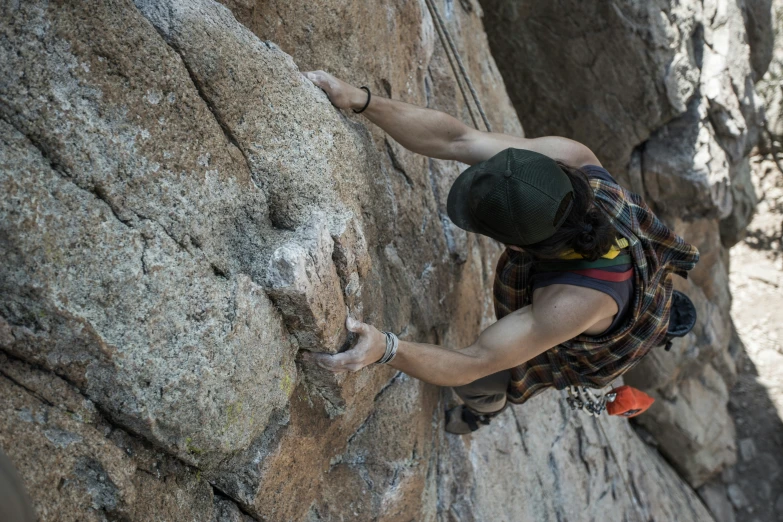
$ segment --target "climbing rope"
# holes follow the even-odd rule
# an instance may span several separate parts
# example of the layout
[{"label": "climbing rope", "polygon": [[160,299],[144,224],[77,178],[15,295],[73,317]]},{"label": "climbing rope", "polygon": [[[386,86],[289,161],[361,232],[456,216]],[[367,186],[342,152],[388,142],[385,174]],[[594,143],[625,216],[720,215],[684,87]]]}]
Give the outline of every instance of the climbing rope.
[{"label": "climbing rope", "polygon": [[453,40],[450,35],[440,14],[432,0],[425,0],[433,21],[440,40],[466,103],[470,116],[475,128],[479,129],[478,121],[475,116],[468,97],[462,84],[460,77],[468,87],[472,98],[488,132],[492,132],[492,127],[483,109],[477,93],[460,57]]}]

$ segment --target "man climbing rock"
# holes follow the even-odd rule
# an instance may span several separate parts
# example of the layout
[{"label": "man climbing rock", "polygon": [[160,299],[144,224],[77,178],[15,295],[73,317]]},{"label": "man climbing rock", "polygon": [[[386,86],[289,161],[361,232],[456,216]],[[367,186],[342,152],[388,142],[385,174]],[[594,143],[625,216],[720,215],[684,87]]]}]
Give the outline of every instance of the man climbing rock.
[{"label": "man climbing rock", "polygon": [[464,403],[448,412],[445,429],[453,433],[470,433],[513,403],[520,404],[547,388],[565,389],[570,386],[605,387],[666,339],[672,299],[672,274],[685,276],[698,260],[698,251],[663,225],[638,196],[620,187],[587,146],[563,137],[524,138],[475,130],[444,113],[378,97],[365,88],[358,89],[320,70],[305,75],[325,92],[336,107],[361,113],[409,150],[431,157],[462,162],[472,166],[459,175],[449,193],[447,207],[449,217],[458,227],[493,238],[506,245],[495,272],[494,301],[497,320],[468,347],[445,347],[405,341],[349,317],[346,327],[360,336],[354,348],[336,355],[308,354],[319,366],[336,372],[355,371],[380,361],[428,383],[453,387]]}]

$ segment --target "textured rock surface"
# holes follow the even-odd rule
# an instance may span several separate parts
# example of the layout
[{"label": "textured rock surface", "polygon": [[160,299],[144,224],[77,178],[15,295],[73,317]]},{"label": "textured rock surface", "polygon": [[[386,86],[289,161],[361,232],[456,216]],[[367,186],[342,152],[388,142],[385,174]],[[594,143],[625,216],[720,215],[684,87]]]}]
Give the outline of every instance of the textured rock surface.
[{"label": "textured rock surface", "polygon": [[528,133],[538,135],[559,134],[585,140],[609,170],[620,175],[626,167],[634,147],[648,139],[653,131],[685,110],[688,102],[699,88],[699,38],[702,31],[700,2],[670,2],[663,0],[648,2],[623,1],[614,3],[573,2],[568,0],[527,2],[523,3],[501,0],[483,0],[489,39],[493,53],[504,76],[510,96]]},{"label": "textured rock surface", "polygon": [[[465,346],[493,317],[488,291],[499,247],[493,242],[456,230],[445,217],[445,197],[461,165],[414,156],[358,117],[338,112],[298,70],[321,68],[398,99],[443,110],[470,120],[424,2],[245,2],[117,0],[109,2],[3,2],[0,6],[0,249],[1,446],[20,470],[42,520],[458,520],[572,518],[588,512],[595,519],[710,520],[695,493],[620,420],[604,421],[617,461],[594,423],[565,411],[556,393],[540,397],[522,410],[506,413],[492,429],[465,440],[443,434],[442,413],[451,396],[384,367],[336,377],[300,363],[299,350],[339,351],[350,339],[342,325],[347,312],[419,341]],[[478,3],[438,3],[496,130],[523,133],[486,42]],[[716,219],[703,218],[709,241],[721,245]],[[690,79],[674,89],[688,93]]]},{"label": "textured rock surface", "polygon": [[[528,406],[507,412],[498,421],[499,429],[484,432],[474,438],[470,445],[455,443],[460,439],[450,439],[452,456],[447,474],[453,520],[673,520],[711,520],[710,516],[691,491],[654,450],[644,444],[624,420],[604,417],[597,421],[593,418],[571,413],[556,393],[536,397]],[[662,495],[667,497],[666,505],[658,502]],[[462,513],[472,513],[474,518],[466,517]],[[543,492],[556,492],[551,497]]]},{"label": "textured rock surface", "polygon": [[745,0],[742,6],[746,30],[751,53],[751,64],[756,80],[764,76],[770,65],[774,52],[776,36],[776,22],[772,6],[779,2],[775,0]]},{"label": "textured rock surface", "polygon": [[0,421],[0,443],[20,469],[37,513],[42,520],[72,521],[118,519],[141,520],[178,520],[213,521],[213,511],[239,509],[231,502],[214,496],[212,487],[197,470],[151,447],[146,443],[107,423],[93,403],[67,382],[52,374],[0,355],[2,399]]},{"label": "textured rock surface", "polygon": [[773,0],[771,18],[773,22],[774,42],[771,59],[768,70],[759,83],[759,90],[766,103],[767,129],[770,134],[769,138],[775,143],[776,151],[780,151],[783,140],[783,3],[778,0]]},{"label": "textured rock surface", "polygon": [[763,76],[772,55],[774,30],[770,21],[771,2],[762,0],[731,0],[592,3],[566,1],[521,3],[502,0],[483,0],[490,44],[525,129],[536,134],[560,134],[589,144],[612,174],[646,199],[662,219],[701,250],[701,260],[688,281],[677,280],[674,285],[694,299],[700,319],[692,334],[675,343],[671,353],[653,352],[628,377],[629,382],[643,387],[658,399],[649,412],[638,421],[656,437],[662,451],[695,487],[736,461],[735,430],[725,405],[737,371],[729,345],[731,330],[727,249],[742,239],[757,202],[752,182],[749,155],[763,133],[763,101],[756,93],[754,82]]}]

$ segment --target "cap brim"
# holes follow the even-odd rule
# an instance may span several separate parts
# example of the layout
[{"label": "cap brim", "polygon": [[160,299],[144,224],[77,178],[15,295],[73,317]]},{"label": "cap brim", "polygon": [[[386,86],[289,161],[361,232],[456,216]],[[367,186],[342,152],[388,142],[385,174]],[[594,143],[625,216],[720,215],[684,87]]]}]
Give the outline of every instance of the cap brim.
[{"label": "cap brim", "polygon": [[458,227],[467,231],[474,232],[478,232],[479,227],[477,227],[473,219],[469,204],[469,196],[472,183],[475,176],[479,170],[478,164],[470,167],[461,173],[454,182],[449,192],[447,200],[447,213],[452,222]]}]

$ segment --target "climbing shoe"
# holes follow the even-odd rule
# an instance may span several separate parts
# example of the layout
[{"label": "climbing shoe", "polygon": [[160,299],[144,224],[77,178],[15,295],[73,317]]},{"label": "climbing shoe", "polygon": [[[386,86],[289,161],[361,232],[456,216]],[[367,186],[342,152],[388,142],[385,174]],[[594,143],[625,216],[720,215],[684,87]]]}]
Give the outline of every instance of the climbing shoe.
[{"label": "climbing shoe", "polygon": [[496,412],[485,414],[478,413],[471,410],[466,405],[458,405],[446,411],[445,427],[445,431],[449,433],[462,435],[471,433],[479,429],[480,425],[488,425],[491,419],[504,411],[508,404],[507,402],[503,408]]}]

